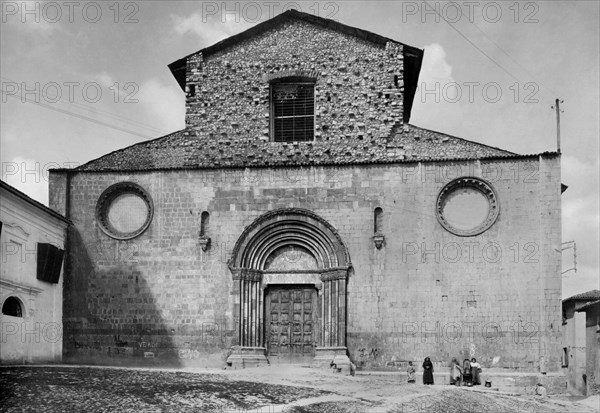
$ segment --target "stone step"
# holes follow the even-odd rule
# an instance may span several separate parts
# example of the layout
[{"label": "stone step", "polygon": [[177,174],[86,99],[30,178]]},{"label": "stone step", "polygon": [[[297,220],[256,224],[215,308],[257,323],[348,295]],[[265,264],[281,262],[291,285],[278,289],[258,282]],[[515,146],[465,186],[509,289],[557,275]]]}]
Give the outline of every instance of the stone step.
[{"label": "stone step", "polygon": [[[538,384],[542,384],[548,394],[567,394],[567,383],[566,376],[557,373],[547,374],[521,372],[489,371],[484,370],[480,376],[481,385],[472,387],[479,389],[493,389],[504,392],[519,394],[536,394]],[[397,375],[400,381],[407,381],[407,373],[403,371],[367,371],[363,370],[355,372],[358,375]],[[434,383],[437,385],[450,385],[450,377],[449,372],[434,372]],[[417,383],[422,383],[422,372],[416,372]],[[490,387],[486,388],[485,385],[486,381],[490,383]]]}]

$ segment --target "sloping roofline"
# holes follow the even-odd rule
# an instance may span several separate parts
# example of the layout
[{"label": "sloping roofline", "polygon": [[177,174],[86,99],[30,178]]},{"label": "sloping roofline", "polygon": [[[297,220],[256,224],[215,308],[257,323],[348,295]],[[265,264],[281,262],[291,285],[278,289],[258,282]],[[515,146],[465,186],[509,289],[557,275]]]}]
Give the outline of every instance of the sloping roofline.
[{"label": "sloping roofline", "polygon": [[[52,172],[89,172],[93,173],[100,172],[108,173],[115,172],[140,172],[174,170],[193,170],[226,169],[253,168],[292,167],[310,166],[311,162],[296,162],[284,165],[271,164],[257,165],[218,165],[212,166],[200,165],[196,166],[188,165],[184,166],[162,167],[153,167],[147,168],[141,167],[133,168],[129,167],[99,168],[86,169],[91,165],[113,155],[131,148],[140,147],[172,137],[185,132],[187,129],[184,129],[164,136],[133,144],[127,147],[116,150],[85,163],[75,168],[54,168],[49,170]],[[483,160],[520,159],[529,159],[541,157],[550,157],[561,156],[558,152],[546,152],[531,154],[517,154],[491,146],[450,135],[418,127],[411,125],[411,128],[426,132],[433,132],[443,136],[475,144],[484,147],[498,150],[505,153],[499,154],[492,154],[484,156],[470,156],[450,158],[446,159],[442,158],[430,158],[375,160],[336,162],[321,162],[317,164],[321,166],[367,165],[429,163]]]},{"label": "sloping roofline", "polygon": [[595,307],[596,307],[600,308],[600,300],[596,300],[588,303],[582,306],[578,309],[575,311],[580,312],[586,312],[586,311]]},{"label": "sloping roofline", "polygon": [[217,43],[183,57],[168,65],[173,75],[183,91],[185,91],[186,81],[186,67],[188,58],[199,53],[206,57],[242,41],[253,37],[279,25],[284,22],[292,20],[301,20],[367,41],[379,45],[385,46],[389,41],[403,46],[404,62],[404,82],[405,86],[404,113],[404,121],[409,122],[414,97],[416,90],[424,53],[423,49],[419,49],[369,31],[346,25],[333,20],[290,9],[264,22],[258,24],[242,32],[227,38]]},{"label": "sloping roofline", "polygon": [[[237,169],[256,168],[275,168],[298,167],[313,166],[309,163],[300,163],[285,165],[272,165],[270,164],[253,166],[236,166],[238,165],[209,167],[203,166],[194,167],[190,166],[171,167],[160,167],[144,169],[142,168],[117,168],[95,169],[83,169],[85,166],[121,150],[117,150],[105,155],[97,158],[75,168],[52,168],[48,170],[52,172],[99,173],[147,172],[162,171],[191,170]],[[381,165],[404,164],[432,163],[455,162],[482,161],[488,161],[518,159],[533,159],[541,157],[553,157],[560,156],[560,153],[547,151],[539,153],[507,155],[495,155],[479,157],[468,157],[445,159],[426,159],[404,160],[376,161],[354,162],[337,162],[321,163],[314,166],[332,166],[337,167],[355,165]]]},{"label": "sloping roofline", "polygon": [[600,300],[600,290],[596,289],[585,292],[577,294],[567,298],[563,300],[563,303],[570,301],[587,301]]},{"label": "sloping roofline", "polygon": [[24,201],[29,204],[41,210],[45,213],[64,222],[68,224],[72,224],[72,222],[67,218],[32,198],[5,182],[0,179],[0,188],[16,196]]}]

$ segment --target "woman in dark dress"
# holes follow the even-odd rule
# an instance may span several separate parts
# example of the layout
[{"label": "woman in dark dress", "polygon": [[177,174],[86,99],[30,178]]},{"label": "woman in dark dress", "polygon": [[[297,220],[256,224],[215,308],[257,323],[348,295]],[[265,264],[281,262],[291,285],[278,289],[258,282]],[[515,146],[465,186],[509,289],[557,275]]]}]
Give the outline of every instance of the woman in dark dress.
[{"label": "woman in dark dress", "polygon": [[479,385],[481,384],[480,380],[481,366],[476,360],[475,358],[472,358],[470,363],[471,367],[471,371],[473,379],[473,385]]},{"label": "woman in dark dress", "polygon": [[423,384],[428,385],[434,384],[433,371],[434,371],[432,362],[431,362],[429,357],[426,357],[423,364]]},{"label": "woman in dark dress", "polygon": [[472,386],[473,382],[473,378],[472,371],[469,359],[464,359],[463,364],[463,382],[468,386]]}]

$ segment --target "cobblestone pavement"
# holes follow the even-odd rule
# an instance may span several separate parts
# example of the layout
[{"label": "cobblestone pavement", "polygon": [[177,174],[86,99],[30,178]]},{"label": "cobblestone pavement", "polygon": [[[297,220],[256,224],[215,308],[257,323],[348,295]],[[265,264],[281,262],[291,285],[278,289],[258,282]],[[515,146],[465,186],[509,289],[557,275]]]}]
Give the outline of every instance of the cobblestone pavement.
[{"label": "cobblestone pavement", "polygon": [[257,406],[286,404],[299,399],[321,396],[328,393],[316,389],[238,381],[216,374],[204,374],[151,370],[59,367],[0,367],[0,411],[89,412],[151,412],[160,411],[233,412],[249,410]]},{"label": "cobblestone pavement", "polygon": [[182,370],[68,366],[0,366],[0,412],[186,412],[339,413],[376,412],[396,413],[415,412],[431,413],[478,412],[577,413],[598,412],[596,400],[588,399],[589,404],[574,402],[566,397],[555,396],[542,399],[536,397],[449,386],[408,385],[396,375],[370,375],[344,376],[327,371],[296,366],[275,366],[243,370],[189,369]]}]

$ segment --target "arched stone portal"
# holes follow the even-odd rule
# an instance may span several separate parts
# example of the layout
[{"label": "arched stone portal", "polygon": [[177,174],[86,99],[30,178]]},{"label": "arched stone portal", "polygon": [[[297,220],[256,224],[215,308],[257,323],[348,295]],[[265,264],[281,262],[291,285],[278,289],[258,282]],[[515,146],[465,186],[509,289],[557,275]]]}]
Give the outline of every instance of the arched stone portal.
[{"label": "arched stone portal", "polygon": [[[234,367],[254,366],[268,363],[267,356],[281,355],[286,343],[277,347],[272,344],[272,337],[282,332],[275,329],[274,324],[286,329],[300,341],[294,350],[293,336],[288,350],[291,354],[298,350],[305,356],[310,353],[313,358],[313,364],[329,366],[330,362],[335,359],[337,365],[349,364],[346,345],[346,283],[351,264],[348,251],[334,227],[316,214],[308,210],[292,208],[272,211],[259,217],[243,231],[235,245],[229,265],[234,281],[234,312],[239,320],[237,332],[238,345],[227,361]],[[314,300],[310,298],[311,288],[318,296]],[[289,303],[288,310],[282,309],[284,301]]]}]

